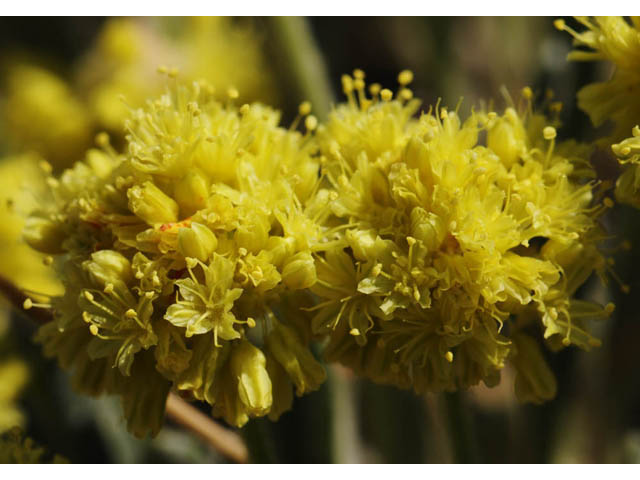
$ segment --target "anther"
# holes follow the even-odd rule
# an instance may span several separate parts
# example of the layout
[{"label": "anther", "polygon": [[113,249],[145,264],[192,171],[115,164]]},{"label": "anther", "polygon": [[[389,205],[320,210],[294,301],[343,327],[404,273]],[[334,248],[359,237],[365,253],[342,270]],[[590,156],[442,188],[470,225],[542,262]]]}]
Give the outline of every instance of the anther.
[{"label": "anther", "polygon": [[345,74],[341,78],[342,85],[343,91],[347,95],[353,91],[353,80],[350,76]]},{"label": "anther", "polygon": [[532,89],[528,86],[525,86],[522,90],[522,94],[525,99],[530,100],[533,98],[533,93]]},{"label": "anther", "polygon": [[380,92],[381,99],[386,102],[391,100],[393,96],[393,93],[388,89],[382,89]]},{"label": "anther", "polygon": [[404,70],[399,73],[398,78],[398,83],[403,86],[410,84],[413,80],[413,72],[410,70]]},{"label": "anther", "polygon": [[305,122],[305,126],[308,131],[312,131],[315,130],[318,124],[318,121],[316,117],[312,115],[310,115],[306,117]]},{"label": "anther", "polygon": [[31,299],[29,298],[28,298],[24,300],[23,304],[23,308],[26,310],[28,310],[32,308],[33,307],[33,303]]},{"label": "anther", "polygon": [[407,101],[412,99],[413,97],[413,91],[407,88],[403,88],[399,93],[400,98],[403,100]]},{"label": "anther", "polygon": [[562,19],[556,19],[553,23],[554,27],[557,29],[561,31],[565,29],[566,24],[564,20]]},{"label": "anther", "polygon": [[249,328],[254,328],[256,326],[256,322],[252,317],[248,317],[247,320],[247,324]]},{"label": "anther", "polygon": [[303,101],[299,106],[298,110],[300,115],[303,116],[310,114],[312,107],[311,103],[308,101]]},{"label": "anther", "polygon": [[360,334],[360,333],[359,329],[355,328],[352,328],[349,333],[353,336],[359,336]]},{"label": "anther", "polygon": [[99,331],[97,326],[95,324],[91,324],[89,328],[91,334],[95,336],[97,336]]},{"label": "anther", "polygon": [[556,138],[557,133],[555,128],[550,126],[548,126],[543,129],[543,136],[545,140],[551,140]]},{"label": "anther", "polygon": [[137,312],[133,309],[129,309],[125,312],[125,316],[128,318],[134,318],[137,316]]},{"label": "anther", "polygon": [[454,357],[452,352],[451,351],[447,351],[445,354],[445,359],[450,363],[452,363]]},{"label": "anther", "polygon": [[109,136],[106,132],[101,132],[96,135],[95,140],[96,144],[101,147],[105,147],[109,145],[110,141]]},{"label": "anther", "polygon": [[363,70],[359,69],[354,69],[353,73],[353,77],[356,79],[364,80],[365,76],[365,72]]}]

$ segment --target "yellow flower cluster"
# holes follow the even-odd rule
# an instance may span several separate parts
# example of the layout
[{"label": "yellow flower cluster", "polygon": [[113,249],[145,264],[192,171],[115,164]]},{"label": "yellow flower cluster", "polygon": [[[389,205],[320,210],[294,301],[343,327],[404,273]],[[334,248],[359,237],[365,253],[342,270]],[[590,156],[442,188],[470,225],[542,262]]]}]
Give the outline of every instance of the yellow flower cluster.
[{"label": "yellow flower cluster", "polygon": [[[279,112],[258,103],[234,106],[235,90],[226,101],[217,100],[211,86],[203,82],[179,83],[170,71],[167,92],[129,113],[125,153],[117,154],[104,133],[83,161],[48,181],[49,197],[25,224],[24,237],[32,247],[50,256],[66,292],[42,304],[27,300],[25,308],[53,306],[55,320],[38,330],[45,352],[73,370],[76,386],[91,394],[107,392],[121,395],[130,430],[138,435],[159,430],[168,391],[210,403],[215,415],[238,427],[264,414],[274,419],[291,406],[294,385],[298,396],[320,387],[326,373],[309,348],[313,336],[326,339],[325,355],[376,381],[422,392],[461,389],[482,381],[495,386],[506,362],[516,369],[516,393],[521,400],[539,402],[553,397],[557,385],[538,344],[543,338],[552,349],[574,344],[587,350],[600,342],[588,332],[588,319],[609,315],[614,308],[573,299],[575,292],[596,271],[602,273],[606,263],[595,246],[601,235],[596,219],[612,202],[595,198],[587,148],[574,142],[556,143],[556,122],[531,110],[531,90],[526,88],[521,108],[510,106],[502,114],[484,109],[465,119],[439,106],[415,118],[420,105],[409,88],[412,72],[401,71],[397,93],[373,84],[367,88],[362,70],[341,79],[348,101],[335,107],[326,123],[319,125],[306,101],[290,129],[279,127]],[[304,134],[295,130],[302,120]]]},{"label": "yellow flower cluster", "polygon": [[[168,389],[212,404],[214,415],[223,417],[231,424],[241,426],[251,417],[267,415],[274,419],[291,406],[293,385],[298,395],[316,389],[324,381],[325,373],[308,348],[310,330],[299,310],[312,301],[304,289],[316,282],[312,246],[322,233],[311,219],[327,211],[327,199],[316,195],[319,166],[310,129],[305,135],[278,127],[279,113],[259,103],[238,107],[215,100],[210,85],[200,82],[183,85],[171,79],[169,91],[132,113],[127,123],[127,152],[118,156],[104,134],[97,137],[101,149],[89,150],[86,159],[57,177],[48,178],[51,199],[27,221],[24,237],[32,247],[51,256],[65,286],[64,296],[52,298],[55,320],[41,328],[37,336],[47,354],[56,356],[64,367],[73,367],[76,386],[90,393],[107,392],[121,394],[130,430],[137,435],[157,432],[161,425]],[[308,115],[305,124],[312,127],[315,119]],[[26,307],[39,306],[28,300]],[[307,115],[308,104],[300,108]]]},{"label": "yellow flower cluster", "polygon": [[588,349],[599,343],[588,331],[586,319],[607,315],[613,309],[572,299],[574,293],[594,271],[603,269],[605,263],[595,245],[598,236],[597,217],[606,207],[594,201],[583,147],[571,143],[556,145],[556,131],[550,121],[527,106],[520,112],[511,106],[501,114],[491,111],[473,113],[464,122],[457,113],[439,107],[417,118],[412,117],[419,104],[406,86],[412,80],[410,71],[399,74],[400,88],[396,95],[374,83],[367,97],[363,72],[356,70],[353,77],[342,77],[348,103],[338,106],[318,131],[326,187],[335,198],[326,224],[332,234],[316,261],[318,280],[311,290],[320,298],[312,324],[315,332],[329,335],[326,358],[341,362],[373,380],[423,392],[462,389],[481,381],[494,386],[505,363],[511,362],[517,371],[516,392],[523,401],[543,401],[555,395],[555,381],[534,338],[541,332],[549,344],[559,348],[573,344]]},{"label": "yellow flower cluster", "polygon": [[619,141],[628,136],[632,127],[639,123],[640,115],[640,17],[630,17],[630,23],[626,18],[617,16],[607,17],[575,17],[587,29],[579,33],[570,27],[562,20],[556,20],[555,25],[559,30],[563,30],[573,35],[575,47],[583,47],[587,50],[577,49],[569,54],[568,59],[578,61],[607,61],[613,64],[615,69],[610,79],[603,82],[597,82],[586,86],[578,92],[578,104],[589,116],[594,126],[599,126],[612,119],[615,126],[609,137],[612,142]]},{"label": "yellow flower cluster", "polygon": [[[601,140],[606,146],[611,148],[622,164],[630,164],[619,178],[616,187],[616,198],[621,202],[640,208],[640,179],[638,147],[638,125],[640,121],[640,17],[630,17],[630,23],[625,17],[575,17],[587,30],[579,33],[569,27],[561,19],[555,22],[556,28],[569,32],[574,38],[574,44],[591,50],[575,50],[569,54],[569,60],[588,61],[604,60],[612,63],[615,67],[614,73],[609,80],[588,85],[578,92],[578,104],[590,117],[595,126],[599,126],[610,120],[615,124],[611,134]],[[633,137],[625,139],[633,129]]]}]

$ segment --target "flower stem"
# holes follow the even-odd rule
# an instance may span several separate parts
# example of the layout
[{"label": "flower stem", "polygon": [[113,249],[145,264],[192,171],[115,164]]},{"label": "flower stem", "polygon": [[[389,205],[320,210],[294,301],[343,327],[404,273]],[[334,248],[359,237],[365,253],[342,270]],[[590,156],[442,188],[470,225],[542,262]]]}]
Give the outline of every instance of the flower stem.
[{"label": "flower stem", "polygon": [[461,392],[443,393],[444,407],[449,427],[449,434],[454,461],[457,463],[479,463],[479,458],[475,432],[473,424],[473,418]]},{"label": "flower stem", "polygon": [[304,17],[273,17],[270,19],[273,38],[278,52],[285,60],[282,66],[288,70],[288,76],[301,99],[311,101],[314,114],[321,120],[326,119],[334,100],[334,96],[322,55],[313,36],[308,20]]}]

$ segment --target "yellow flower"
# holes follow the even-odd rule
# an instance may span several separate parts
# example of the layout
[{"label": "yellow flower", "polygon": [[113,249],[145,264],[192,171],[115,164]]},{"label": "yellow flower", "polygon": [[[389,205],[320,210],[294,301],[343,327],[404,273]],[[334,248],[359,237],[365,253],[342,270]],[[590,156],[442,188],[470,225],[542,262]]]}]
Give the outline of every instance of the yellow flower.
[{"label": "yellow flower", "polygon": [[568,59],[579,61],[608,61],[616,68],[610,79],[585,86],[578,93],[578,104],[590,117],[593,124],[598,127],[611,119],[616,126],[609,136],[609,144],[621,140],[627,136],[632,127],[638,123],[640,118],[640,48],[640,17],[630,17],[630,22],[624,17],[613,16],[609,17],[575,17],[587,29],[579,32],[569,27],[561,19],[555,22],[556,27],[569,33],[574,37],[574,45],[585,49],[576,49],[569,54]]},{"label": "yellow flower", "polygon": [[15,150],[33,150],[41,155],[54,166],[59,167],[68,166],[80,158],[90,139],[91,133],[91,121],[81,101],[74,95],[66,82],[55,74],[43,68],[26,64],[18,64],[9,68],[7,83],[6,101],[2,114],[6,128],[7,137]]},{"label": "yellow flower", "polygon": [[186,327],[185,337],[214,331],[214,345],[219,346],[218,339],[227,340],[233,340],[241,337],[240,333],[233,328],[237,320],[231,311],[234,302],[242,295],[243,290],[239,288],[231,288],[233,283],[234,265],[231,261],[215,253],[210,265],[200,264],[205,276],[203,285],[196,278],[190,264],[186,264],[191,278],[176,281],[182,299],[169,307],[164,318],[177,327]]},{"label": "yellow flower", "polygon": [[[224,98],[228,89],[233,88],[242,94],[240,101],[272,101],[277,99],[273,77],[263,50],[263,41],[258,32],[246,21],[235,22],[228,18],[203,17],[197,18],[152,19],[116,18],[107,20],[94,45],[78,67],[77,84],[79,89],[87,99],[89,109],[99,127],[121,133],[124,121],[129,114],[127,105],[141,107],[147,98],[160,94],[165,83],[156,76],[158,65],[167,65],[180,70],[181,77],[189,81],[205,79],[215,88],[219,97]],[[126,98],[126,105],[120,98]]]},{"label": "yellow flower", "polygon": [[[130,111],[125,155],[117,155],[105,135],[98,135],[99,149],[89,151],[85,159],[57,177],[48,177],[49,196],[28,221],[24,237],[33,247],[52,254],[66,293],[51,299],[56,321],[39,329],[38,337],[47,355],[56,356],[64,368],[73,368],[76,387],[93,395],[105,392],[121,395],[129,429],[138,436],[156,432],[162,423],[163,401],[171,387],[210,403],[213,413],[240,427],[256,415],[276,418],[291,405],[289,392],[295,383],[299,395],[318,388],[324,379],[324,370],[308,349],[309,335],[283,299],[295,294],[306,296],[304,290],[315,282],[312,248],[325,233],[315,220],[329,213],[329,198],[314,196],[319,181],[315,142],[309,130],[304,134],[278,126],[279,112],[257,103],[240,107],[215,100],[206,82],[180,83],[170,78],[171,85],[163,96],[149,100],[144,108]],[[275,375],[276,395],[272,395],[271,374]],[[141,409],[138,402],[149,403],[149,408]]]},{"label": "yellow flower", "polygon": [[26,217],[36,208],[38,199],[43,197],[46,191],[45,174],[39,165],[40,159],[34,155],[26,154],[0,159],[0,273],[21,288],[48,295],[61,293],[62,288],[52,269],[44,264],[48,260],[46,255],[32,250],[21,238]]},{"label": "yellow flower", "polygon": [[629,164],[618,179],[616,185],[616,198],[621,202],[640,208],[640,171],[639,167],[640,163],[640,127],[636,125],[632,131],[632,137],[625,139],[619,143],[612,145],[613,152],[622,164]]},{"label": "yellow flower", "polygon": [[[555,122],[531,111],[530,103],[522,113],[510,106],[501,114],[491,111],[476,112],[463,121],[458,114],[439,107],[413,119],[417,105],[405,85],[411,75],[399,75],[400,89],[393,100],[391,91],[374,88],[371,98],[366,97],[362,71],[342,80],[349,102],[334,109],[326,125],[317,129],[327,189],[333,190],[332,215],[326,219],[327,237],[316,262],[318,280],[312,289],[320,298],[313,324],[315,332],[329,335],[326,357],[342,362],[374,380],[424,392],[461,389],[482,381],[493,386],[507,361],[523,365],[522,352],[518,358],[512,338],[519,331],[539,329],[546,340],[564,345],[575,344],[587,349],[598,343],[587,331],[584,321],[590,317],[606,316],[611,310],[595,305],[589,309],[570,298],[594,270],[605,268],[594,244],[598,237],[597,216],[606,208],[593,200],[591,178],[593,174],[585,167],[584,148],[571,144],[556,146]],[[536,366],[537,371],[518,383],[518,396],[525,400],[547,399],[552,393],[552,381],[545,377],[546,368]],[[520,352],[534,351],[525,340]]]}]

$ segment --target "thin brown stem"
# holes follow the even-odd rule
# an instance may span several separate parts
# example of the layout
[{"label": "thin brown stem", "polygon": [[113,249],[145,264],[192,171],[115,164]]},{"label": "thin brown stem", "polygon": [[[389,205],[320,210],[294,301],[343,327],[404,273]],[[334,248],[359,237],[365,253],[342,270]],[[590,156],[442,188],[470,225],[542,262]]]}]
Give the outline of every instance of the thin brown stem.
[{"label": "thin brown stem", "polygon": [[238,463],[246,463],[248,459],[248,451],[244,442],[240,436],[234,432],[226,429],[201,412],[174,393],[170,393],[166,405],[166,413],[169,418],[197,435],[217,451],[227,458]]}]

